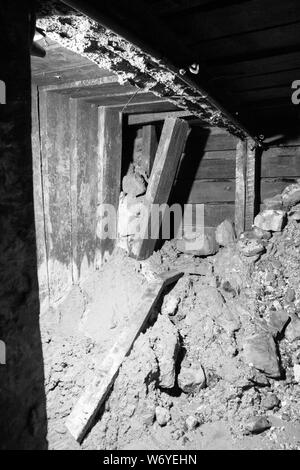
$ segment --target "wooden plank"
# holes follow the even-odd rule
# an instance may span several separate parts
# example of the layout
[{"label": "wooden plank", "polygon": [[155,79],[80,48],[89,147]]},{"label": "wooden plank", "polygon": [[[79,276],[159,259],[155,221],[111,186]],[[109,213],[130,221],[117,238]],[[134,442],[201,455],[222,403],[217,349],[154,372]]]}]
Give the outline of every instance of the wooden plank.
[{"label": "wooden plank", "polygon": [[97,193],[98,189],[97,184],[98,144],[98,112],[97,108],[82,101],[70,99],[73,106],[73,114],[76,120],[75,127],[76,131],[73,138],[74,146],[74,150],[71,154],[71,189],[72,211],[72,240],[73,272],[73,280],[76,281],[85,277],[94,269],[96,247]]},{"label": "wooden plank", "polygon": [[81,441],[90,428],[97,413],[104,401],[115,380],[121,365],[125,358],[130,352],[135,340],[145,327],[149,317],[156,303],[165,287],[170,284],[175,282],[181,277],[182,273],[178,272],[168,272],[156,277],[157,279],[147,285],[139,300],[134,312],[129,326],[125,328],[121,335],[107,355],[100,366],[95,372],[95,376],[91,383],[80,397],[67,420],[66,425],[71,434],[77,441]]},{"label": "wooden plank", "polygon": [[254,56],[258,58],[271,55],[269,51],[278,47],[291,53],[291,45],[299,45],[298,34],[300,19],[299,17],[299,22],[294,22],[287,24],[276,25],[273,30],[250,31],[238,37],[233,36],[224,38],[217,39],[213,41],[204,41],[198,46],[196,43],[190,44],[198,55],[209,59],[208,64],[215,62],[226,63],[235,60]]},{"label": "wooden plank", "polygon": [[247,146],[246,169],[245,199],[245,230],[250,230],[252,226],[254,219],[255,212],[256,194],[256,158],[258,158],[258,152],[256,148],[254,140],[246,139]]},{"label": "wooden plank", "polygon": [[116,209],[118,208],[120,191],[121,177],[122,145],[122,116],[118,109],[99,107],[99,129],[98,140],[99,144],[98,173],[98,194],[97,237],[97,244],[96,267],[99,267],[102,263],[113,251],[115,244],[117,232],[117,220],[115,220],[115,233],[110,237],[103,239],[104,226],[103,213],[101,216],[101,206],[104,204],[110,204]]},{"label": "wooden plank", "polygon": [[[90,103],[94,104],[98,106],[119,106],[126,107],[131,103],[136,105],[141,104],[141,105],[152,102],[156,103],[159,101],[158,97],[151,93],[136,93],[136,91],[133,93],[117,93],[109,95],[102,95],[101,90],[97,93],[90,93],[91,96],[86,96],[84,99]],[[72,94],[72,96],[76,96],[76,94]],[[85,94],[88,95],[88,92]]]},{"label": "wooden plank", "polygon": [[300,177],[300,146],[299,151],[296,155],[273,156],[271,150],[264,152],[262,157],[261,174],[262,178],[268,178],[283,177],[281,178],[296,177],[294,178]]},{"label": "wooden plank", "polygon": [[72,284],[72,255],[71,251],[72,241],[71,198],[70,161],[71,144],[74,133],[74,120],[70,108],[68,98],[58,94],[41,91],[40,96],[41,140],[44,198],[44,206],[46,241],[48,249],[48,272],[51,303],[62,297],[67,290]]},{"label": "wooden plank", "polygon": [[267,198],[272,197],[282,192],[285,188],[287,186],[296,182],[296,179],[292,178],[286,179],[275,179],[267,178],[269,179],[262,178],[261,181],[261,202],[262,200]]},{"label": "wooden plank", "polygon": [[[112,72],[100,69],[97,65],[92,63],[87,65],[75,67],[71,63],[69,67],[62,69],[50,71],[45,71],[41,73],[34,74],[32,77],[32,82],[40,87],[55,86],[59,86],[63,83],[84,80],[87,76],[91,79],[101,78],[107,76],[112,76]],[[39,59],[42,60],[45,62],[45,59]]]},{"label": "wooden plank", "polygon": [[[179,160],[183,151],[189,131],[189,127],[186,122],[177,118],[167,118],[165,121],[159,143],[149,181],[145,197],[145,203],[150,209],[152,204],[163,204],[168,202],[169,197]],[[134,246],[133,251],[133,255],[139,259],[144,259],[150,256],[154,249],[156,241],[155,238],[149,238],[148,234],[150,229],[150,224],[151,220],[150,211],[148,221],[145,225],[145,233],[141,234],[141,239]],[[156,228],[151,227],[152,230]]]},{"label": "wooden plank", "polygon": [[[230,219],[234,223],[235,215],[235,206],[234,201],[230,203],[204,203],[204,223],[206,227],[215,227],[219,224],[226,219]],[[194,204],[193,209],[193,214],[196,209]]]},{"label": "wooden plank", "polygon": [[128,125],[134,125],[150,123],[152,122],[164,120],[172,117],[174,118],[179,117],[177,118],[195,116],[188,111],[180,110],[179,111],[151,113],[138,114],[134,115],[129,115],[128,118]]},{"label": "wooden plank", "polygon": [[[231,179],[235,177],[235,163],[234,159],[227,160],[225,159],[206,159],[204,155],[201,159],[201,154],[199,157],[199,164],[194,176],[192,170],[188,164],[188,156],[185,157],[187,161],[183,162],[182,160],[176,179],[179,180],[190,180],[194,177],[195,180],[204,179]],[[222,152],[220,152],[220,157],[222,156]]]},{"label": "wooden plank", "polygon": [[231,179],[225,180],[215,179],[210,181],[204,180],[182,180],[176,181],[172,195],[172,200],[179,203],[189,203],[234,202],[235,198],[235,180]]},{"label": "wooden plank", "polygon": [[[300,14],[298,10],[298,4],[297,0],[289,0],[287,3],[273,0],[253,0],[250,2],[234,2],[230,5],[225,5],[226,8],[213,8],[210,12],[206,4],[204,9],[190,8],[182,11],[176,16],[171,15],[171,20],[174,28],[179,28],[187,34],[192,35],[199,41],[211,40],[225,36],[231,36],[235,37],[244,32],[261,30],[283,24],[300,20]],[[170,14],[168,9],[166,13],[168,19]]]},{"label": "wooden plank", "polygon": [[236,177],[235,200],[235,229],[238,236],[244,231],[245,227],[245,208],[246,186],[246,168],[245,170],[246,162],[247,145],[246,141],[239,140],[237,144],[236,157]]},{"label": "wooden plank", "polygon": [[42,177],[41,147],[40,138],[40,129],[38,103],[38,89],[34,84],[32,87],[32,149],[33,171],[34,212],[35,218],[35,225],[37,252],[37,262],[38,274],[39,292],[40,306],[41,314],[49,307],[50,295],[47,262],[47,252],[45,226],[44,213],[44,193]]}]

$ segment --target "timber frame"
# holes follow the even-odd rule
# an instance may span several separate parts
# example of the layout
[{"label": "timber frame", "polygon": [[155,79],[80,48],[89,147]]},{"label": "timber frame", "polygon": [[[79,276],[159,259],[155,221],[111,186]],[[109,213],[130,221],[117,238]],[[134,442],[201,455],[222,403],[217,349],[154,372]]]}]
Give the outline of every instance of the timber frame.
[{"label": "timber frame", "polygon": [[[117,11],[120,7],[128,19],[133,6],[140,10],[141,6],[134,1],[129,13],[119,1],[113,1],[109,8],[109,12],[101,11],[101,2],[95,6],[92,2],[67,1],[66,3],[82,12],[88,16],[80,16],[72,9],[68,15],[71,19],[68,29],[68,38],[62,32],[62,26],[66,15],[53,17],[43,17],[41,13],[36,25],[49,37],[69,49],[77,52],[103,67],[103,57],[105,57],[105,66],[118,74],[123,81],[128,80],[136,85],[142,91],[150,91],[158,96],[165,98],[184,110],[198,117],[203,123],[224,128],[229,132],[242,139],[249,137],[255,140],[257,145],[261,145],[260,140],[254,136],[230,113],[193,79],[191,74],[181,70],[171,64],[155,49],[145,48],[144,43],[140,48],[136,36],[128,40],[115,33],[108,30],[99,24],[105,22],[105,26],[111,27],[108,19],[112,10]],[[157,36],[163,41],[164,34],[168,34],[168,40],[177,41],[170,31],[164,32],[158,24]],[[145,27],[149,29],[152,16],[144,15]],[[190,60],[190,52],[179,48],[181,58],[186,53],[186,60]],[[113,31],[119,30],[119,24],[112,23]],[[206,76],[206,70],[201,66],[201,75]]]}]

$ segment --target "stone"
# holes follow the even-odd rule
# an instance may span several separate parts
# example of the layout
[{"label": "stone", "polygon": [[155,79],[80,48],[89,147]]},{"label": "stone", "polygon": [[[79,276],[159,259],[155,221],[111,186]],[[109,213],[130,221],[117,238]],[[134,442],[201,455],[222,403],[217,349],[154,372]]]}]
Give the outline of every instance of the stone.
[{"label": "stone", "polygon": [[277,407],[279,407],[280,403],[280,401],[278,397],[274,394],[273,393],[269,393],[261,399],[261,407],[265,409],[266,410],[271,410]]},{"label": "stone", "polygon": [[279,194],[272,197],[264,199],[263,202],[263,209],[268,209],[281,210],[283,206],[282,198],[281,194]]},{"label": "stone", "polygon": [[291,318],[291,322],[287,325],[285,332],[285,336],[288,341],[292,342],[296,340],[300,339],[300,320],[296,315]]},{"label": "stone", "polygon": [[284,329],[290,318],[288,313],[285,310],[281,309],[281,310],[270,311],[270,317],[268,322],[268,326],[271,333],[276,336],[279,334],[281,334]]},{"label": "stone", "polygon": [[293,369],[294,374],[294,378],[297,383],[300,383],[300,364],[294,364]]},{"label": "stone", "polygon": [[247,423],[245,427],[246,433],[255,434],[259,434],[271,428],[272,425],[268,418],[264,416],[259,416],[261,417],[254,417]]},{"label": "stone", "polygon": [[180,298],[181,297],[172,295],[172,291],[170,294],[164,297],[163,303],[161,309],[161,313],[164,315],[168,315],[172,316],[176,314],[177,308],[179,304],[180,300]]},{"label": "stone", "polygon": [[296,204],[296,205],[292,207],[292,208],[288,213],[289,220],[290,219],[298,221],[296,222],[300,221],[300,204]]},{"label": "stone", "polygon": [[143,412],[141,416],[142,422],[145,426],[150,426],[153,424],[156,414],[155,406],[150,408],[146,407]]},{"label": "stone", "polygon": [[288,287],[286,292],[285,295],[285,301],[289,303],[295,302],[294,301],[296,296],[295,291],[293,288],[289,287]]},{"label": "stone", "polygon": [[215,234],[215,229],[207,227],[199,231],[192,239],[185,237],[176,240],[176,247],[178,251],[196,256],[207,256],[215,254],[218,250],[219,247],[216,241]]},{"label": "stone", "polygon": [[133,196],[138,196],[144,194],[146,191],[146,185],[144,180],[143,177],[138,174],[133,172],[134,171],[130,171],[123,177],[122,184],[122,188],[125,194],[129,194]]},{"label": "stone", "polygon": [[234,227],[231,221],[227,219],[217,226],[215,234],[216,240],[219,245],[225,247],[235,242],[235,232]]},{"label": "stone", "polygon": [[179,349],[179,338],[177,329],[166,315],[160,315],[152,329],[151,338],[152,347],[159,365],[159,387],[168,389],[173,388],[175,384],[175,373],[176,361]]},{"label": "stone", "polygon": [[300,184],[298,181],[298,183],[287,186],[282,193],[282,198],[283,204],[285,208],[290,208],[300,202]]},{"label": "stone", "polygon": [[243,233],[238,241],[237,245],[239,250],[241,254],[247,257],[250,257],[258,255],[264,252],[265,250],[265,246],[262,240],[259,239],[255,237],[249,237],[248,233]]},{"label": "stone", "polygon": [[251,373],[248,378],[249,380],[249,381],[256,385],[260,387],[269,387],[270,385],[270,383],[268,379],[264,374],[257,370],[252,368]]},{"label": "stone", "polygon": [[191,393],[195,391],[206,387],[206,377],[203,369],[201,365],[198,367],[194,367],[192,366],[188,367],[182,364],[178,378],[178,385],[181,390],[185,393]]},{"label": "stone", "polygon": [[199,423],[196,417],[192,415],[189,415],[185,422],[188,430],[191,431],[195,430]]},{"label": "stone", "polygon": [[263,230],[275,232],[281,231],[284,225],[286,217],[285,211],[281,210],[266,209],[257,215],[254,220],[254,225],[259,228]]},{"label": "stone", "polygon": [[169,412],[166,408],[159,406],[157,406],[155,410],[156,421],[157,421],[159,425],[163,427],[164,426],[170,421],[171,417]]},{"label": "stone", "polygon": [[274,378],[280,378],[281,374],[276,350],[276,346],[273,338],[271,334],[265,332],[261,332],[249,337],[244,340],[244,345],[243,356],[245,361],[248,365],[252,366],[265,374],[269,377]]},{"label": "stone", "polygon": [[270,231],[262,230],[261,228],[257,227],[253,227],[253,231],[252,231],[255,237],[264,240],[268,240],[270,239],[272,235]]}]

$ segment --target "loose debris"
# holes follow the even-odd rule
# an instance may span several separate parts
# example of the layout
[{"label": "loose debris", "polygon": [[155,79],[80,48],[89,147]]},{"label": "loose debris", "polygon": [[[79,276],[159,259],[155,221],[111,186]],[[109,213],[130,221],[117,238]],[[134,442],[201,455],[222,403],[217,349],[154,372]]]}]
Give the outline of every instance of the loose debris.
[{"label": "loose debris", "polygon": [[[187,269],[184,276],[168,291],[152,316],[146,331],[137,338],[130,354],[123,362],[111,392],[101,410],[94,427],[82,444],[83,449],[119,449],[136,448],[143,444],[144,448],[211,448],[213,441],[223,448],[247,448],[300,449],[300,387],[300,224],[290,215],[300,198],[300,184],[272,200],[263,203],[270,206],[283,200],[281,208],[268,209],[268,227],[255,227],[235,241],[227,243],[214,255],[204,257],[178,252],[176,241],[166,242],[162,249],[143,262],[135,262],[135,269],[147,280],[152,280],[159,273],[185,265]],[[70,410],[69,404],[85,385],[83,379],[70,383],[68,379],[74,366],[73,357],[63,353],[48,377],[48,393],[50,398],[54,389],[59,390],[61,402],[68,403],[61,411],[56,407],[55,420],[50,421],[51,428],[63,429],[63,421]],[[94,345],[78,356],[77,370],[85,368],[98,345]],[[52,448],[71,448],[70,438],[64,431],[53,441]],[[244,240],[254,240],[263,246],[263,250],[250,249]],[[79,344],[74,343],[72,354],[79,349]],[[45,347],[50,348],[52,340],[48,338]],[[279,210],[282,227],[277,224]],[[55,403],[50,399],[49,407],[55,408]],[[216,437],[217,433],[223,435],[222,439]],[[198,270],[200,274],[188,274]]]}]

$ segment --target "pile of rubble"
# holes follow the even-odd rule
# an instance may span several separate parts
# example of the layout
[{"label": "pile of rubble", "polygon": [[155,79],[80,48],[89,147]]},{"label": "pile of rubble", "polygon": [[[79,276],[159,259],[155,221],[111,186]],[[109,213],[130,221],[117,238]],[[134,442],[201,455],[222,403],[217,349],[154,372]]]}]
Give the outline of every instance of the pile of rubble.
[{"label": "pile of rubble", "polygon": [[[205,258],[178,251],[177,241],[167,242],[162,249],[140,265],[143,275],[187,265],[186,273],[164,297],[162,304],[158,306],[147,331],[139,336],[130,355],[123,364],[99,421],[83,444],[85,448],[128,448],[139,440],[154,443],[157,434],[168,448],[199,448],[205,427],[217,423],[225,423],[234,439],[258,435],[267,439],[276,447],[299,448],[300,434],[294,443],[285,444],[276,442],[286,423],[299,423],[300,375],[300,292],[299,288],[300,270],[300,183],[286,188],[281,195],[265,201],[261,212],[256,216],[253,228],[235,240],[234,228],[229,221],[224,221],[216,230],[217,253]],[[276,435],[275,418],[281,420]]]},{"label": "pile of rubble", "polygon": [[[167,270],[179,270],[185,273],[175,285],[171,286],[156,306],[145,332],[139,335],[130,354],[125,358],[110,394],[99,414],[97,422],[82,444],[83,449],[182,449],[212,448],[214,441],[216,448],[287,448],[298,449],[300,444],[299,404],[300,396],[300,233],[300,183],[286,188],[281,195],[265,201],[261,212],[256,216],[253,228],[236,239],[233,225],[228,220],[221,223],[214,233],[214,254],[205,256],[179,244],[179,239],[166,242],[162,248],[145,261],[141,262],[131,259],[120,249],[114,261],[105,265],[106,271],[122,264],[126,279],[132,276],[139,282],[147,283],[157,274]],[[74,336],[72,342],[64,336],[62,341],[47,334],[44,343],[45,355],[48,359],[47,375],[50,447],[68,449],[79,447],[65,429],[65,419],[105,353],[95,341]],[[92,307],[88,304],[85,308],[90,311]]]}]

